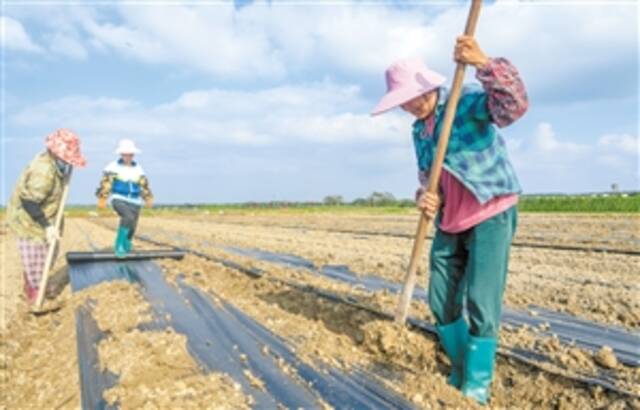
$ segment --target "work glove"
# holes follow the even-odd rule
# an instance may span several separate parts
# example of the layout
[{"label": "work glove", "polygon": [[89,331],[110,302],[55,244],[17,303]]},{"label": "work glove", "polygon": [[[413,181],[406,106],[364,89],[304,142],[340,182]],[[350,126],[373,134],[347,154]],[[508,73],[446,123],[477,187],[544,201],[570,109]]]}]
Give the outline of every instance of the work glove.
[{"label": "work glove", "polygon": [[97,205],[98,208],[101,209],[105,209],[107,205],[107,198],[100,197],[102,198],[98,198]]},{"label": "work glove", "polygon": [[57,231],[54,226],[49,226],[45,228],[46,239],[47,243],[51,244],[60,239],[60,238]]}]

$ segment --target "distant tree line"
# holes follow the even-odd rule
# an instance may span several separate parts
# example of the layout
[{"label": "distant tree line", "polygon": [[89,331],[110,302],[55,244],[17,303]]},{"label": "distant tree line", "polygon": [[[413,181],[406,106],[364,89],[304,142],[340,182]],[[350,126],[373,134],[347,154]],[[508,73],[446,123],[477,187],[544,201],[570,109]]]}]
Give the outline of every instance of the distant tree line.
[{"label": "distant tree line", "polygon": [[386,192],[379,192],[375,191],[365,198],[357,198],[350,202],[345,202],[341,195],[332,195],[326,196],[323,200],[323,204],[333,206],[339,205],[366,206],[414,206],[414,201],[406,199],[396,199],[393,194]]},{"label": "distant tree line", "polygon": [[[522,194],[519,204],[519,208],[525,211],[550,210],[588,210],[601,211],[610,210],[614,212],[622,211],[629,212],[640,212],[640,191],[634,190],[624,191],[612,189],[612,191],[575,194],[552,193],[540,194]],[[338,206],[383,207],[415,207],[415,201],[411,199],[396,199],[392,193],[375,191],[363,198],[357,198],[351,201],[346,201],[342,195],[327,195],[320,201],[279,201],[207,204],[199,203],[166,204],[158,203],[154,209],[191,209],[195,210],[202,209],[287,208],[301,208]],[[95,205],[79,205],[71,204],[68,208],[79,209],[93,209]],[[4,206],[0,206],[0,213],[4,213]]]}]

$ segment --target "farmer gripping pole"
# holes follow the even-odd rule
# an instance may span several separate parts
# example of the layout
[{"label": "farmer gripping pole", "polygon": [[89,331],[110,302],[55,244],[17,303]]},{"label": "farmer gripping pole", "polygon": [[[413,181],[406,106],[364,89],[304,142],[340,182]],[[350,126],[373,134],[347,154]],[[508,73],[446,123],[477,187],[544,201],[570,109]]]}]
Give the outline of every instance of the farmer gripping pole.
[{"label": "farmer gripping pole", "polygon": [[[443,161],[447,150],[448,142],[463,82],[465,70],[465,64],[457,63],[452,87],[446,107],[444,119],[438,141],[436,154],[430,170],[428,185],[428,193],[437,193]],[[404,279],[404,283],[395,315],[395,323],[405,324],[415,284],[418,261],[423,249],[427,230],[431,221],[426,215],[422,214],[419,221],[412,251],[410,262]],[[471,6],[465,28],[465,35],[473,37],[481,6],[481,0],[472,0]]]},{"label": "farmer gripping pole", "polygon": [[[54,240],[49,245],[49,246],[43,272],[38,291],[38,295],[35,306],[37,311],[41,310],[48,281],[48,277],[54,261],[53,261],[58,240]],[[59,235],[63,216],[65,204],[67,199],[71,174],[71,169],[63,181],[63,190],[60,204],[55,217],[54,224],[54,228]]]}]

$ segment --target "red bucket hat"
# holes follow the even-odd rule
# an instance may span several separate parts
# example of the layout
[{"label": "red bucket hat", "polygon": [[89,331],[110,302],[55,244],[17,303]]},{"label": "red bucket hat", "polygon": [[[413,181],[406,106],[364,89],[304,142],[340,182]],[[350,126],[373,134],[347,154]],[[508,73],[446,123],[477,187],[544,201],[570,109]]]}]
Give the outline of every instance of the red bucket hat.
[{"label": "red bucket hat", "polygon": [[59,129],[46,137],[46,147],[55,155],[66,162],[78,167],[84,167],[86,164],[86,160],[82,155],[80,149],[80,139],[73,131],[66,129]]}]

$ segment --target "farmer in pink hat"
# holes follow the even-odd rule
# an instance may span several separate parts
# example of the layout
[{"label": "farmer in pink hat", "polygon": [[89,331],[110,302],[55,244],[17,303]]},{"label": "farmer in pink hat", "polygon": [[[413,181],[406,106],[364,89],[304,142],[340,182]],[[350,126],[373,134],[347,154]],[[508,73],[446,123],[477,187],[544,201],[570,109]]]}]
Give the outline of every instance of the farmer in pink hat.
[{"label": "farmer in pink hat", "polygon": [[[415,117],[412,135],[418,163],[420,187],[416,193],[417,207],[435,220],[436,232],[430,255],[429,305],[435,317],[440,341],[451,362],[451,371],[448,381],[468,396],[483,404],[487,402],[494,369],[502,302],[508,268],[509,252],[517,221],[516,205],[521,188],[508,156],[505,143],[498,130],[514,122],[526,112],[528,103],[524,85],[515,67],[504,58],[488,58],[472,37],[462,36],[457,39],[454,55],[455,61],[474,66],[480,85],[465,86],[457,108],[437,194],[428,194],[426,185],[444,115],[448,94],[443,76],[431,70],[419,59],[402,60],[390,66],[386,72],[387,92],[373,111],[374,115],[399,107]],[[462,303],[466,301],[466,319]]]},{"label": "farmer in pink hat", "polygon": [[72,131],[67,129],[59,129],[46,138],[46,151],[39,154],[32,160],[20,176],[16,187],[7,207],[7,218],[9,226],[13,229],[18,237],[18,245],[23,265],[24,289],[28,303],[35,303],[38,293],[38,289],[43,272],[49,244],[59,239],[53,221],[61,204],[63,189],[63,182],[73,166],[84,167],[86,162],[81,153],[79,137]]},{"label": "farmer in pink hat", "polygon": [[132,249],[132,240],[134,236],[143,202],[150,208],[153,204],[153,197],[146,174],[139,163],[134,160],[134,156],[140,152],[133,141],[128,139],[124,139],[119,142],[116,152],[121,157],[111,162],[105,167],[102,179],[96,193],[98,200],[98,208],[106,208],[106,203],[109,197],[112,196],[112,207],[120,217],[120,222],[116,236],[114,247],[114,252],[117,257],[125,257]]}]

